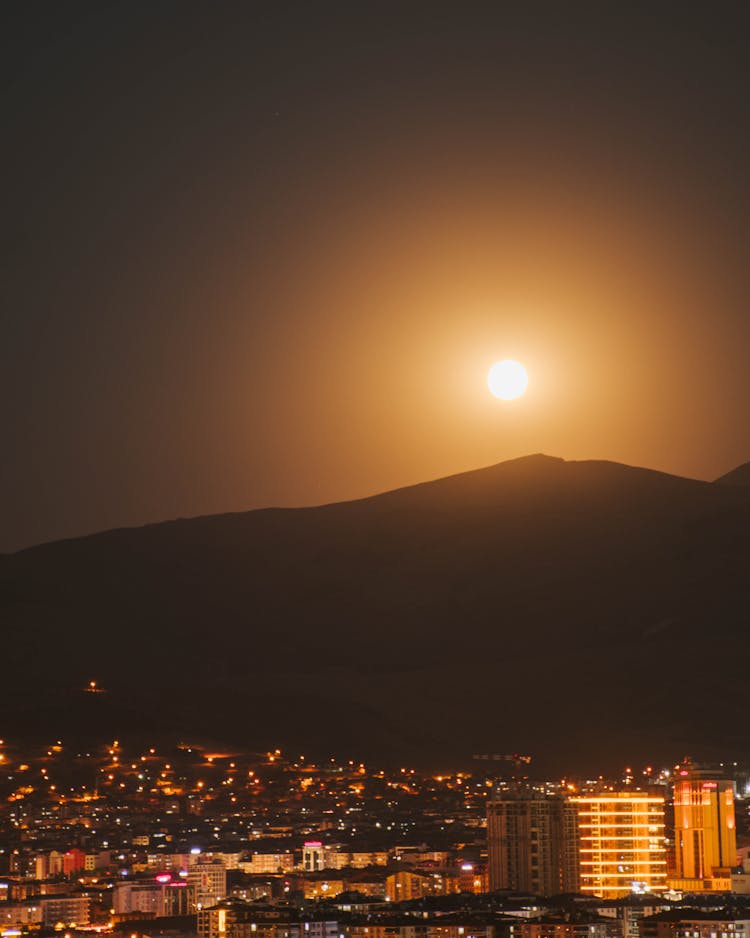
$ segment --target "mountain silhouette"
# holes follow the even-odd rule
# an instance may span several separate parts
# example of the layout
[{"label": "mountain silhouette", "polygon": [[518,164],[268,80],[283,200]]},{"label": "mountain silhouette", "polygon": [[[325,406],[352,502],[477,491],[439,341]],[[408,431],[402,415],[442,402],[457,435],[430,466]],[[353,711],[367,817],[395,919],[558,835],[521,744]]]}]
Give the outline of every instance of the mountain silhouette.
[{"label": "mountain silhouette", "polygon": [[[311,755],[343,755],[448,767],[481,752],[530,752],[541,771],[612,771],[637,760],[666,762],[684,755],[735,758],[750,746],[745,687],[750,637],[750,490],[740,485],[707,483],[605,461],[573,462],[538,454],[364,499],[309,508],[272,509],[180,520],[46,544],[0,558],[0,619],[4,626],[4,736],[11,738],[204,736],[258,749],[273,746]],[[90,695],[82,690],[94,678],[106,692]]]},{"label": "mountain silhouette", "polygon": [[723,484],[742,485],[750,486],[750,461],[739,466],[718,478],[715,482]]}]

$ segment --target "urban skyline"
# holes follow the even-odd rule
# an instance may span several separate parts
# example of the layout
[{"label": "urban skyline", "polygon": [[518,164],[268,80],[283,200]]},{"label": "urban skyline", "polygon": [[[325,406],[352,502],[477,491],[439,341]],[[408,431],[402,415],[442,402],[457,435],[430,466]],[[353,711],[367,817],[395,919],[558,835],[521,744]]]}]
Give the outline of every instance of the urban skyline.
[{"label": "urban skyline", "polygon": [[[428,899],[436,915],[461,910],[507,915],[509,907],[533,921],[578,893],[588,915],[621,915],[631,900],[652,905],[660,913],[675,912],[711,898],[720,908],[730,893],[750,906],[750,766],[706,766],[686,759],[670,769],[626,769],[620,778],[535,780],[527,757],[476,759],[474,772],[430,776],[406,767],[391,772],[333,759],[319,765],[281,753],[215,753],[184,744],[166,753],[152,747],[138,755],[114,741],[88,753],[68,752],[60,740],[43,751],[3,752],[5,780],[2,791],[0,898],[4,934],[41,926],[117,931],[143,927],[136,922],[198,918],[198,934],[243,934],[227,925],[266,915],[316,919],[335,910],[365,913],[372,919],[417,912]],[[684,852],[684,843],[700,843],[701,860]]]},{"label": "urban skyline", "polygon": [[750,7],[539,2],[334,0],[69,0],[0,3],[0,99],[4,123],[0,257],[0,938],[750,938],[750,725],[747,692],[750,622],[750,263],[750,56]]}]

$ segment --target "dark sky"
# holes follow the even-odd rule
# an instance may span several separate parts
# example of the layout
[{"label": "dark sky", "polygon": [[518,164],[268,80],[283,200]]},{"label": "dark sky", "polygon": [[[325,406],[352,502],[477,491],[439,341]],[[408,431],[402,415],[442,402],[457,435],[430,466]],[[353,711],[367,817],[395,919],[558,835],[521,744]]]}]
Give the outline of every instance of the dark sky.
[{"label": "dark sky", "polygon": [[[538,451],[571,458],[609,458],[709,479],[750,458],[750,322],[747,315],[750,188],[750,63],[742,5],[620,4],[113,3],[2,4],[2,246],[0,551],[113,526],[277,504],[305,504],[353,497]],[[511,406],[490,398],[484,381],[490,363],[516,357],[530,369],[530,392]]]}]

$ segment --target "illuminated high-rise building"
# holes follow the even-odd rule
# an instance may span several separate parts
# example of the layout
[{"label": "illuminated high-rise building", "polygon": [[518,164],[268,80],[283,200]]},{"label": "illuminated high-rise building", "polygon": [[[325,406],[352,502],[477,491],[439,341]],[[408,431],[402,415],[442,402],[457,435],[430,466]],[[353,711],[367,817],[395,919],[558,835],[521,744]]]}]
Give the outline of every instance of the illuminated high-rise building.
[{"label": "illuminated high-rise building", "polygon": [[192,855],[189,862],[187,882],[192,891],[195,906],[197,910],[215,905],[227,895],[226,880],[226,866],[223,859],[209,855],[199,855]]},{"label": "illuminated high-rise building", "polygon": [[666,854],[664,834],[664,797],[633,791],[611,792],[583,795],[571,799],[577,805],[580,842],[580,891],[607,899],[620,897],[635,891],[657,891],[666,888]]},{"label": "illuminated high-rise building", "polygon": [[676,873],[679,879],[708,880],[712,878],[729,876],[731,869],[737,862],[735,819],[735,787],[733,782],[707,767],[698,766],[687,760],[676,768],[674,787]]},{"label": "illuminated high-rise building", "polygon": [[502,798],[489,802],[487,832],[488,839],[489,885],[491,890],[506,889],[544,896],[576,891],[578,880],[578,860],[576,810],[574,805],[560,797],[546,797],[530,792],[526,793],[504,793]]}]

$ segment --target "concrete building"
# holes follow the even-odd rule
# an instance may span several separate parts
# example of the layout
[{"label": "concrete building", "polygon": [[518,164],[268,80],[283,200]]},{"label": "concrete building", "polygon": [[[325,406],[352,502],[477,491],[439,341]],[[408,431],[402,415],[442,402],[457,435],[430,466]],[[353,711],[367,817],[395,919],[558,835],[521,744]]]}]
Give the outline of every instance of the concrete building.
[{"label": "concrete building", "polygon": [[618,922],[605,918],[588,918],[584,921],[570,921],[553,917],[544,917],[532,920],[520,920],[509,925],[510,938],[621,938]]},{"label": "concrete building", "polygon": [[675,909],[644,918],[641,923],[641,938],[750,938],[750,920],[739,918],[730,911],[689,909]]},{"label": "concrete building", "polygon": [[125,917],[141,915],[145,918],[190,914],[196,907],[192,891],[185,881],[172,881],[166,882],[149,880],[117,883],[112,891],[112,907],[116,915]]},{"label": "concrete building", "polygon": [[53,927],[60,923],[68,927],[88,925],[90,921],[90,897],[82,895],[60,896],[40,897],[37,902],[42,911],[42,925]]},{"label": "concrete building", "polygon": [[303,886],[304,899],[319,899],[332,898],[342,893],[346,890],[347,886],[343,879],[323,878],[314,877],[316,878],[305,880]]},{"label": "concrete building", "polygon": [[389,855],[388,851],[349,851],[338,845],[325,846],[319,841],[308,841],[303,845],[302,854],[302,869],[306,872],[316,872],[328,869],[341,870],[351,868],[362,869],[374,865],[384,866],[388,863]]},{"label": "concrete building", "polygon": [[42,908],[37,902],[30,903],[3,903],[0,907],[0,932],[5,933],[9,931],[19,930],[29,927],[37,927],[42,924]]},{"label": "concrete building", "polygon": [[316,872],[321,871],[326,868],[326,849],[320,841],[308,841],[304,843],[302,850],[302,869],[306,872]]},{"label": "concrete building", "polygon": [[532,792],[504,793],[502,799],[495,799],[488,804],[487,829],[490,890],[508,889],[542,896],[576,891],[578,886],[578,832],[576,807],[567,800],[557,797],[544,797]]},{"label": "concrete building", "polygon": [[212,908],[199,910],[197,917],[197,931],[199,938],[339,938],[346,933],[346,927],[333,920],[299,921],[289,922],[282,919],[278,912],[258,909],[241,902],[225,901]]},{"label": "concrete building", "polygon": [[396,902],[409,901],[432,895],[441,895],[445,893],[444,877],[439,873],[416,872],[404,870],[392,874],[386,877],[385,884],[385,897],[387,901]]},{"label": "concrete building", "polygon": [[84,851],[74,847],[67,851],[63,856],[63,874],[67,877],[75,876],[80,871],[85,870],[86,864],[86,855]]},{"label": "concrete building", "polygon": [[390,922],[381,924],[353,925],[348,929],[348,938],[430,938],[429,927],[426,923],[421,924],[408,922]]},{"label": "concrete building", "polygon": [[611,900],[606,900],[597,905],[597,912],[600,917],[608,917],[616,920],[620,929],[621,938],[641,938],[641,924],[643,919],[672,908],[670,901],[651,896],[633,894],[627,897]]},{"label": "concrete building", "polygon": [[251,853],[239,862],[239,867],[243,872],[255,874],[270,874],[291,872],[294,868],[294,855],[291,851],[282,853]]},{"label": "concrete building", "polygon": [[191,857],[188,869],[187,882],[192,891],[192,898],[195,904],[195,910],[214,906],[227,896],[226,879],[226,868],[223,860],[215,856],[198,854]]},{"label": "concrete building", "polygon": [[116,883],[112,891],[112,898],[111,902],[115,915],[128,915],[134,913],[141,913],[146,917],[163,915],[163,909],[162,888],[160,884],[153,882],[146,883],[127,882],[123,883]]}]

